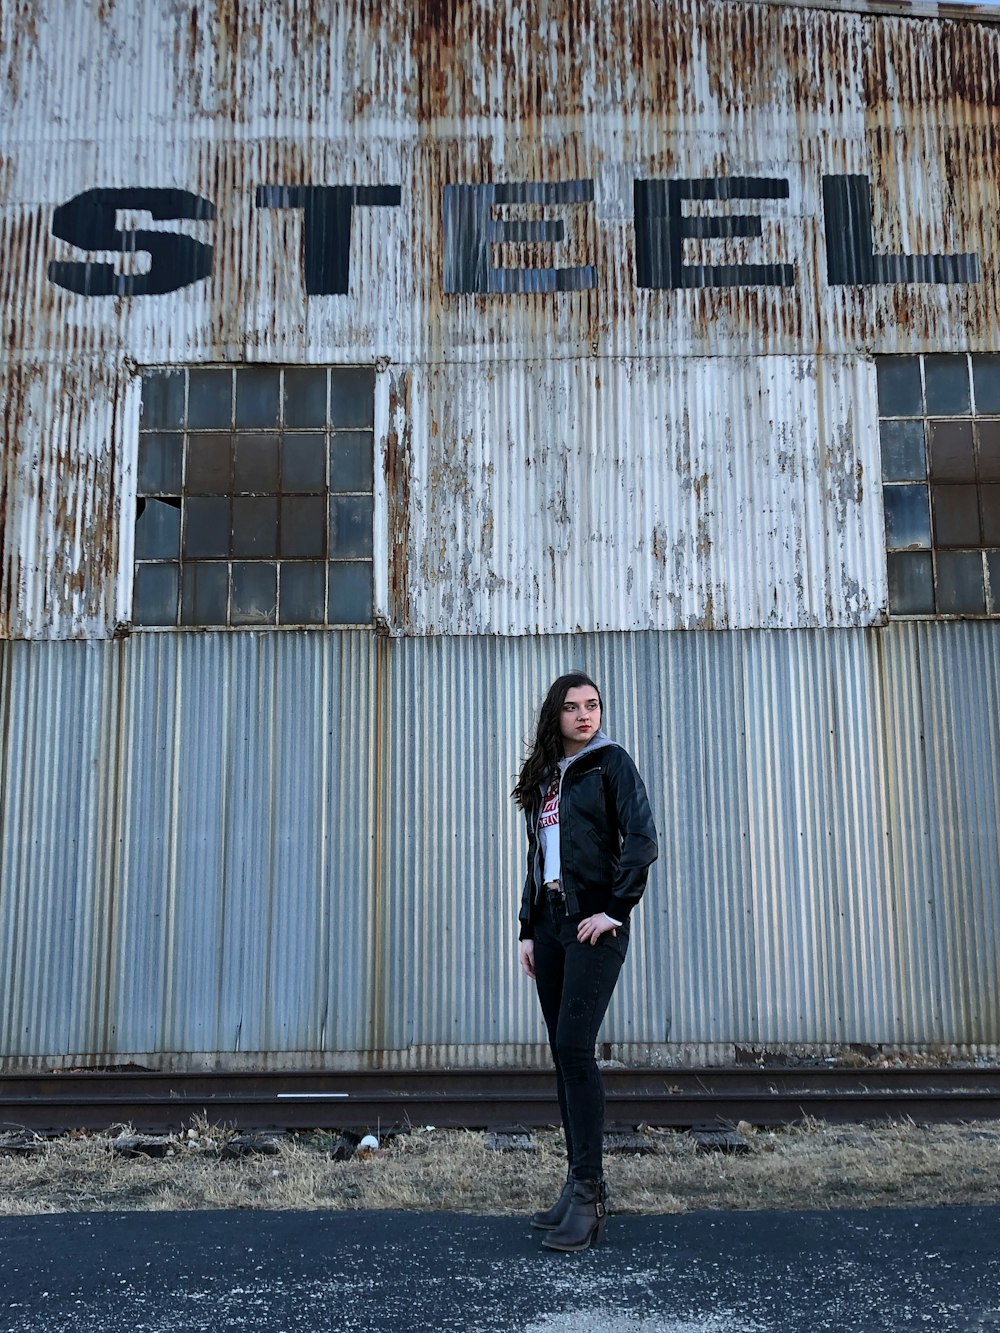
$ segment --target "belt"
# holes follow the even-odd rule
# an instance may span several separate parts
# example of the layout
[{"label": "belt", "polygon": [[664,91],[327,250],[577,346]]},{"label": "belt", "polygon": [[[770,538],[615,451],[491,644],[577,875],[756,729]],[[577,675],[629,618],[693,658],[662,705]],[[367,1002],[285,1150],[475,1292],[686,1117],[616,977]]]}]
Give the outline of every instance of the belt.
[{"label": "belt", "polygon": [[565,900],[565,893],[559,880],[555,880],[546,882],[543,887],[547,895],[552,899],[563,901]]}]

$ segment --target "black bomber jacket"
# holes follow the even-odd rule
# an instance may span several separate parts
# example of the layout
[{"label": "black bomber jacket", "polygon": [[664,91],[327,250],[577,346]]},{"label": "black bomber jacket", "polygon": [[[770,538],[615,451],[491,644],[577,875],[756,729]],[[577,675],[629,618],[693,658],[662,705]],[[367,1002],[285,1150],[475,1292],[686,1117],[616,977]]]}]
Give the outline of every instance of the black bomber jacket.
[{"label": "black bomber jacket", "polygon": [[[584,917],[602,911],[625,924],[644,891],[649,868],[658,856],[657,835],[644,784],[629,754],[617,744],[600,733],[565,766],[561,782],[559,812],[561,880],[569,917]],[[528,837],[527,869],[519,913],[519,939],[532,939],[541,890],[542,860],[536,830],[543,797],[540,789],[537,801],[525,813]]]}]

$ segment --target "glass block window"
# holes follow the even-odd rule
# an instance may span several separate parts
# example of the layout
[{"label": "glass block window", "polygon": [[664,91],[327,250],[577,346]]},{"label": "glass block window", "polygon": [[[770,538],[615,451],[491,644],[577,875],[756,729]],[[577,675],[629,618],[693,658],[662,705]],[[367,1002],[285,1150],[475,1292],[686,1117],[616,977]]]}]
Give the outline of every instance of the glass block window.
[{"label": "glass block window", "polygon": [[898,616],[1000,617],[1000,355],[931,354],[877,358],[880,435],[890,614]]},{"label": "glass block window", "polygon": [[147,371],[143,376],[138,463],[133,621],[136,626],[270,626],[369,625],[372,620],[374,370],[370,368],[242,366]]}]

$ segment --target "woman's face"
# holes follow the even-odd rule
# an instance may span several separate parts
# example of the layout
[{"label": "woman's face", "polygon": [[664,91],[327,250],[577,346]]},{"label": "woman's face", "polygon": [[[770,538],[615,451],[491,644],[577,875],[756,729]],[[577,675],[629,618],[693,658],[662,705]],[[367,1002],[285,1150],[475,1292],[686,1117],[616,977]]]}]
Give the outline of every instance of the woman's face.
[{"label": "woman's face", "polygon": [[601,724],[601,706],[597,690],[592,686],[583,685],[569,688],[560,711],[560,728],[565,756],[569,757],[579,752],[596,733]]}]

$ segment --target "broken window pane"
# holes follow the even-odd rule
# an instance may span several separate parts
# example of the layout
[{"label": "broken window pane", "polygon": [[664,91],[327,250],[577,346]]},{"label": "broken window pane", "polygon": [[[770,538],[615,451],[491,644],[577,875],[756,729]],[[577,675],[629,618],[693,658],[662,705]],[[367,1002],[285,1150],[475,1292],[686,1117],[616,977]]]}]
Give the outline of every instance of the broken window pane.
[{"label": "broken window pane", "polygon": [[256,433],[239,433],[236,437],[233,487],[236,493],[244,492],[273,494],[278,489],[278,438],[276,434]]},{"label": "broken window pane", "polygon": [[372,429],[374,422],[374,371],[370,368],[336,368],[330,371],[330,423],[335,428]]},{"label": "broken window pane", "polygon": [[927,547],[931,546],[931,537],[927,487],[923,485],[886,485],[883,494],[887,550]]},{"label": "broken window pane", "polygon": [[888,554],[889,612],[894,615],[909,615],[934,614],[934,600],[932,558],[929,552],[904,552]]},{"label": "broken window pane", "polygon": [[330,562],[329,567],[328,621],[334,624],[370,624],[372,616],[372,566],[370,562]]},{"label": "broken window pane", "polygon": [[971,410],[968,364],[964,355],[945,354],[924,356],[925,391],[928,415],[957,415],[968,414]]},{"label": "broken window pane", "polygon": [[935,545],[939,547],[977,547],[981,545],[981,536],[977,487],[973,485],[943,485],[931,487]]},{"label": "broken window pane", "polygon": [[885,416],[920,416],[922,411],[920,365],[918,357],[880,357],[876,361],[879,414]]},{"label": "broken window pane", "polygon": [[181,623],[189,625],[225,625],[227,621],[227,610],[229,579],[228,565],[223,561],[210,562],[187,562],[183,565]]},{"label": "broken window pane", "polygon": [[280,402],[280,372],[277,368],[256,367],[236,370],[236,403],[235,418],[237,427],[255,427],[264,428],[278,425]]},{"label": "broken window pane", "polygon": [[139,442],[137,474],[137,492],[141,495],[163,495],[180,496],[183,477],[183,436],[179,433],[151,433],[140,435]]},{"label": "broken window pane", "polygon": [[187,455],[187,469],[185,477],[185,489],[188,494],[205,495],[230,493],[232,488],[232,437],[228,432],[188,436]]},{"label": "broken window pane", "polygon": [[936,555],[937,583],[937,610],[943,614],[983,614],[985,610],[985,595],[982,556],[980,552],[941,552]]},{"label": "broken window pane", "polygon": [[281,564],[279,580],[279,624],[322,624],[325,618],[325,581],[326,567],[324,563]]},{"label": "broken window pane", "polygon": [[135,577],[133,601],[133,623],[137,625],[154,626],[175,626],[177,619],[178,578],[178,564],[138,564],[135,569]]},{"label": "broken window pane", "polygon": [[181,520],[180,499],[173,504],[154,498],[143,499],[139,498],[137,505],[138,512],[135,529],[135,559],[177,559],[179,555]]},{"label": "broken window pane", "polygon": [[284,423],[286,427],[323,427],[327,420],[327,370],[293,368],[284,370]]},{"label": "broken window pane", "polygon": [[232,625],[272,625],[276,620],[277,584],[277,566],[270,562],[256,561],[244,563],[234,562],[232,568],[232,583],[230,621]]},{"label": "broken window pane", "polygon": [[189,371],[188,422],[189,429],[229,428],[232,423],[232,372],[228,370],[193,370]]},{"label": "broken window pane", "polygon": [[373,488],[373,435],[369,432],[353,432],[346,431],[330,434],[330,491],[335,492],[371,492]]},{"label": "broken window pane", "polygon": [[988,582],[987,593],[987,611],[991,614],[1000,614],[1000,549],[985,551],[986,573]]},{"label": "broken window pane", "polygon": [[935,420],[930,422],[930,474],[932,478],[974,481],[975,477],[975,458],[971,420]]},{"label": "broken window pane", "polygon": [[326,554],[326,536],[325,532],[326,502],[322,496],[282,497],[280,504],[280,555],[286,558],[323,559]]},{"label": "broken window pane", "polygon": [[277,528],[278,502],[276,497],[238,497],[233,500],[233,541],[232,550],[234,557],[273,557],[277,552]]},{"label": "broken window pane", "polygon": [[185,513],[183,554],[185,558],[198,557],[225,557],[229,555],[231,515],[230,510],[231,501],[227,498],[191,498],[185,502]]},{"label": "broken window pane", "polygon": [[880,424],[880,432],[883,479],[887,481],[923,480],[927,474],[927,467],[923,420],[883,420]]},{"label": "broken window pane", "polygon": [[282,440],[281,477],[282,488],[285,492],[300,493],[322,493],[326,487],[325,435],[321,433],[285,434]]},{"label": "broken window pane", "polygon": [[149,372],[143,376],[140,420],[141,430],[182,428],[184,422],[185,375],[183,371]]}]

